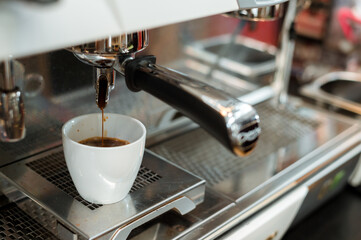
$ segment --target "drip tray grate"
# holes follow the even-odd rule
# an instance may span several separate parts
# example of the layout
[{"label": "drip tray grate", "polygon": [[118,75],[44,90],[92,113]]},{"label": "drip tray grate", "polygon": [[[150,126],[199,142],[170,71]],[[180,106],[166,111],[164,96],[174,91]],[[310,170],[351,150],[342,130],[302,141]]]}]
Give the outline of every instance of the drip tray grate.
[{"label": "drip tray grate", "polygon": [[230,178],[232,176],[238,173],[247,166],[258,161],[262,161],[274,152],[296,141],[303,136],[313,132],[319,125],[318,121],[311,120],[286,110],[276,108],[267,102],[255,106],[257,111],[260,116],[262,132],[258,143],[257,150],[253,152],[250,156],[242,157],[241,160],[226,149],[207,133],[202,129],[199,128],[149,148],[154,152],[174,162],[180,166],[204,178],[210,186],[215,185]]},{"label": "drip tray grate", "polygon": [[35,239],[40,240],[45,240],[58,239],[50,232],[19,208],[13,203],[7,205],[0,209],[0,239],[29,240]]},{"label": "drip tray grate", "polygon": [[[96,209],[102,206],[101,204],[94,204],[87,201],[82,198],[77,191],[69,173],[64,158],[63,152],[61,151],[46,156],[42,158],[26,163],[28,167],[53,184],[66,193],[87,207],[92,210]],[[143,166],[141,166],[136,179],[130,191],[133,192],[148,185],[162,178],[161,176]]]},{"label": "drip tray grate", "polygon": [[76,233],[80,237],[88,239],[95,239],[106,234],[115,234],[121,236],[120,239],[125,239],[131,230],[152,219],[175,208],[180,214],[185,214],[194,209],[196,205],[203,201],[205,190],[205,181],[145,150],[141,168],[130,192],[123,200],[113,204],[97,205],[88,203],[80,197],[72,181],[64,159],[62,146],[1,168],[0,172],[7,181],[17,187],[35,203],[45,209],[60,222]]}]

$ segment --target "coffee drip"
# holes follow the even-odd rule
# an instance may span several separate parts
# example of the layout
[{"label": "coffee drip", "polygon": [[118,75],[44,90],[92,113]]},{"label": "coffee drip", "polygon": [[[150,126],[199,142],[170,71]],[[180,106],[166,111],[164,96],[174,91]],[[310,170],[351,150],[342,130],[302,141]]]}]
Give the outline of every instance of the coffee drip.
[{"label": "coffee drip", "polygon": [[114,147],[129,144],[129,142],[125,140],[123,140],[116,138],[104,137],[104,124],[105,120],[104,115],[104,108],[106,107],[107,103],[106,98],[108,83],[107,79],[105,75],[100,75],[98,80],[99,84],[99,92],[97,102],[97,104],[102,113],[102,118],[101,122],[102,126],[102,136],[100,137],[93,137],[89,138],[79,141],[79,143],[84,144],[89,146],[100,147]]},{"label": "coffee drip", "polygon": [[106,76],[102,75],[100,75],[99,78],[99,92],[97,104],[102,113],[102,130],[101,145],[103,148],[104,144],[104,108],[105,108],[107,103],[106,100],[106,95],[107,83],[108,85]]}]

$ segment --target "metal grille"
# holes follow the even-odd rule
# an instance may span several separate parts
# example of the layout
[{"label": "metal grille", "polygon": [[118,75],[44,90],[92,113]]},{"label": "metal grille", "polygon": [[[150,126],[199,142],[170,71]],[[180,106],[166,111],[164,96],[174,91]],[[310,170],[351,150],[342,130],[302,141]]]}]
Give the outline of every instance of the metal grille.
[{"label": "metal grille", "polygon": [[48,231],[14,204],[10,204],[0,209],[0,239],[29,240],[43,240],[58,239]]},{"label": "metal grille", "polygon": [[26,199],[16,203],[18,207],[26,213],[43,227],[55,235],[57,234],[57,221],[54,215],[53,215],[48,211],[47,211],[38,204],[30,199],[28,198]]},{"label": "metal grille", "polygon": [[130,191],[130,193],[142,188],[146,186],[151,183],[155,182],[161,179],[161,176],[157,174],[151,170],[143,166],[141,166],[136,179]]},{"label": "metal grille", "polygon": [[[96,209],[102,206],[101,204],[94,204],[87,201],[82,198],[77,191],[69,173],[64,158],[63,152],[59,151],[28,163],[26,165],[34,171],[43,177],[63,191],[87,207],[92,210]],[[148,185],[149,184],[161,179],[161,176],[143,166],[141,166],[136,179],[130,191],[130,193]]]},{"label": "metal grille", "polygon": [[294,142],[302,136],[313,131],[318,126],[318,122],[304,118],[286,110],[276,109],[267,103],[263,103],[256,107],[257,111],[260,116],[262,132],[258,144],[258,150],[254,152],[249,156],[243,157],[241,161],[210,136],[203,129],[197,129],[153,147],[150,147],[152,151],[174,162],[184,168],[204,178],[209,185],[214,185],[228,178],[250,164],[264,159],[277,150]]}]

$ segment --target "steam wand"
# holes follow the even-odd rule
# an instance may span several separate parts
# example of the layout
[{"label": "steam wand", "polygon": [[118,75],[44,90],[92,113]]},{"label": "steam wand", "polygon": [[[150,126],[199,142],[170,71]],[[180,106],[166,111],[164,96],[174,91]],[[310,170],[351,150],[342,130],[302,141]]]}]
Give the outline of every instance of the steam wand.
[{"label": "steam wand", "polygon": [[261,130],[259,124],[259,117],[253,107],[244,103],[222,91],[178,72],[155,64],[156,58],[153,56],[145,56],[130,60],[125,62],[123,67],[127,86],[130,90],[136,92],[142,90],[147,92],[170,105],[197,123],[220,142],[233,153],[239,156],[244,156],[250,153],[256,145]]}]

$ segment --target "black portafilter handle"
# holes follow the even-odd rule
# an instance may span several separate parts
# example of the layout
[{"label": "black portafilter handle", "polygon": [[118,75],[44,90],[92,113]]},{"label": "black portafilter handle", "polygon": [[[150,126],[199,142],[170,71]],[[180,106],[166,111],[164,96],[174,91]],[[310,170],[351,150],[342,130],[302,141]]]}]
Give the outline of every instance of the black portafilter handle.
[{"label": "black portafilter handle", "polygon": [[124,71],[127,87],[132,91],[138,91],[143,90],[160,99],[176,109],[197,123],[220,142],[228,149],[238,156],[244,156],[250,153],[254,148],[258,139],[261,130],[259,124],[259,116],[253,107],[240,101],[224,92],[202,82],[193,79],[185,75],[170,69],[155,64],[156,58],[153,56],[143,56],[125,62],[124,67]]}]

